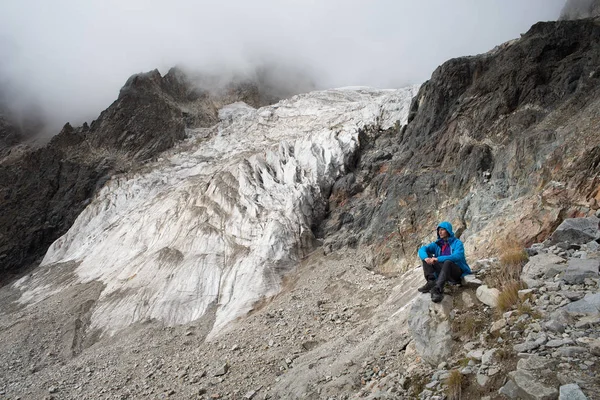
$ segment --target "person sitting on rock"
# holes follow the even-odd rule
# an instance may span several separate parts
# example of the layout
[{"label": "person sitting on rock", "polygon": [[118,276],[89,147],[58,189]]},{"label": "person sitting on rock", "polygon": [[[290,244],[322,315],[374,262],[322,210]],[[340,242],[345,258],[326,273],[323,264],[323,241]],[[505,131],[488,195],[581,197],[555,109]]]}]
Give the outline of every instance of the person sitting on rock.
[{"label": "person sitting on rock", "polygon": [[418,289],[419,292],[426,293],[431,292],[431,297],[433,302],[440,302],[443,298],[443,294],[444,286],[447,281],[456,284],[460,283],[461,279],[464,275],[471,274],[471,271],[465,259],[463,243],[455,237],[452,229],[452,225],[448,222],[443,222],[438,225],[437,230],[438,240],[427,245],[421,247],[418,252],[423,264],[423,268],[426,284]]}]

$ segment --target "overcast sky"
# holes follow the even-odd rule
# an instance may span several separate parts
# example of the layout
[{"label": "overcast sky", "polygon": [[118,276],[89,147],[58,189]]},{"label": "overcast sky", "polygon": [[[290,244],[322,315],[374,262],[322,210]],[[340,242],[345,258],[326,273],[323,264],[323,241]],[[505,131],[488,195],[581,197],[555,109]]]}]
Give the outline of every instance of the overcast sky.
[{"label": "overcast sky", "polygon": [[13,105],[37,100],[56,123],[91,121],[117,97],[119,89],[131,74],[157,68],[163,73],[176,64],[202,69],[248,70],[258,63],[274,61],[313,71],[318,86],[369,85],[379,87],[397,87],[426,80],[437,66],[450,58],[484,52],[503,42],[518,37],[537,21],[556,20],[566,0],[223,0],[219,1],[183,0],[0,0],[0,82],[13,88],[9,93]]}]

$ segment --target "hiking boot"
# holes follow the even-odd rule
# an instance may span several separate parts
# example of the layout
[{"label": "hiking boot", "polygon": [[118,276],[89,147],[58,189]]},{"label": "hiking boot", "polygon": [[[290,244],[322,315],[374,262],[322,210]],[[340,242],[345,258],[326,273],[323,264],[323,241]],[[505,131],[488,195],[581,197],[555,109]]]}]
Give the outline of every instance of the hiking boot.
[{"label": "hiking boot", "polygon": [[424,293],[428,293],[434,287],[436,282],[433,280],[429,280],[425,285],[417,289],[419,292]]},{"label": "hiking boot", "polygon": [[443,290],[438,287],[439,286],[435,286],[431,289],[430,294],[431,292],[431,298],[434,303],[438,303],[442,301],[443,297]]}]

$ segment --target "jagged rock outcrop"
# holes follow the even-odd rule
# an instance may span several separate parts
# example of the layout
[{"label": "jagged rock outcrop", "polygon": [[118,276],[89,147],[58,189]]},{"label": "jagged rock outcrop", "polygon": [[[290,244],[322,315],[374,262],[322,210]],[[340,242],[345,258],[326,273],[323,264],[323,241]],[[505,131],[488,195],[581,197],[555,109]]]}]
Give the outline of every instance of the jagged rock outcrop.
[{"label": "jagged rock outcrop", "polygon": [[0,111],[0,159],[5,157],[10,151],[9,148],[21,142],[23,138],[21,133],[13,124],[8,121],[4,115]]},{"label": "jagged rock outcrop", "polygon": [[7,100],[2,98],[2,92],[0,87],[0,163],[6,162],[8,156],[12,156],[12,158],[18,157],[19,152],[18,147],[23,147],[25,142],[39,134],[44,128],[44,124],[38,114],[40,112],[32,107],[26,118],[18,116],[18,113],[12,111],[4,104]]},{"label": "jagged rock outcrop", "polygon": [[[93,194],[116,172],[130,171],[186,137],[186,129],[212,126],[218,121],[218,108],[240,100],[256,106],[275,99],[272,87],[266,87],[267,93],[262,93],[260,83],[238,80],[233,83],[202,89],[192,75],[174,67],[163,77],[156,71],[132,76],[124,86],[117,100],[92,123],[75,128],[68,124],[44,147],[23,152],[4,159],[0,164],[0,206],[3,211],[0,217],[0,285],[8,281],[10,273],[18,273],[43,255],[50,244],[66,231],[88,203]],[[8,145],[16,144],[19,139],[13,125],[4,124],[2,140]],[[11,149],[5,146],[6,153]]]},{"label": "jagged rock outcrop", "polygon": [[598,111],[600,104],[600,26],[592,20],[537,23],[519,39],[502,45],[487,54],[450,60],[438,68],[421,88],[413,102],[408,125],[397,131],[380,136],[366,147],[351,177],[335,187],[331,203],[332,214],[323,227],[323,235],[332,250],[346,245],[349,237],[356,244],[372,244],[378,261],[411,265],[425,226],[433,228],[443,216],[449,217],[465,238],[468,253],[484,255],[493,249],[497,240],[509,235],[516,239],[531,243],[551,232],[565,217],[585,215],[598,207],[599,193],[600,138],[598,127]]},{"label": "jagged rock outcrop", "polygon": [[562,10],[560,16],[560,20],[570,20],[586,18],[596,17],[600,16],[600,1],[596,0],[568,0]]}]

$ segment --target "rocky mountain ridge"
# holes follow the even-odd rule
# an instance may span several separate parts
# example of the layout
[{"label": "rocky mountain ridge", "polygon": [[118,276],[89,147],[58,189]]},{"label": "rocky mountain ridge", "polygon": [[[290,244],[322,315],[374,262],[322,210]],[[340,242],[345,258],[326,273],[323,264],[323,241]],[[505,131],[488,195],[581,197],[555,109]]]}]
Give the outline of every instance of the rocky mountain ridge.
[{"label": "rocky mountain ridge", "polygon": [[9,124],[4,130],[7,141],[0,151],[5,155],[0,161],[0,205],[3,211],[0,221],[0,283],[4,284],[23,271],[39,262],[52,242],[65,233],[93,196],[112,175],[133,170],[186,137],[186,130],[211,126],[218,122],[218,110],[224,105],[239,101],[258,107],[268,102],[279,100],[277,90],[267,81],[236,80],[226,85],[210,84],[210,90],[198,86],[194,75],[174,67],[163,78],[157,70],[132,76],[122,89],[117,100],[93,122],[76,128],[67,123],[58,135],[54,136],[48,144],[39,148],[24,149],[13,146],[21,141],[16,135],[14,126]]},{"label": "rocky mountain ridge", "polygon": [[453,59],[441,65],[423,85],[413,101],[408,125],[396,133],[380,136],[366,148],[354,171],[334,188],[330,217],[323,224],[326,246],[334,250],[353,243],[372,247],[377,264],[410,265],[421,239],[417,233],[428,227],[432,231],[440,219],[450,219],[463,235],[469,253],[483,257],[496,251],[492,238],[508,235],[527,244],[545,238],[566,217],[593,213],[599,202],[598,160],[600,139],[597,133],[599,94],[600,29],[597,18],[584,20],[537,23],[518,40],[507,43],[484,55]]}]

